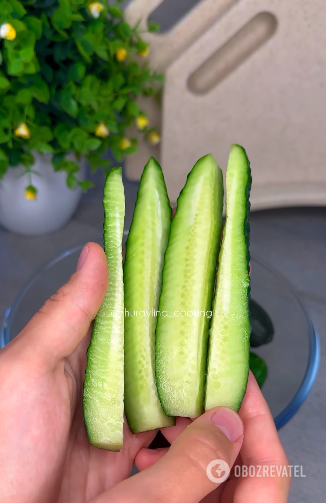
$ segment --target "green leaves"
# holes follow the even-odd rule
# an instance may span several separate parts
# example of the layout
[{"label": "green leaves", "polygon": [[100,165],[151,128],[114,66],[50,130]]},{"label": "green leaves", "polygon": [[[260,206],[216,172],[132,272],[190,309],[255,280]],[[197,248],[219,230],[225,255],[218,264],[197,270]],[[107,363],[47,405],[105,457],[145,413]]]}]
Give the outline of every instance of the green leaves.
[{"label": "green leaves", "polygon": [[9,75],[16,76],[14,75],[18,75],[22,73],[24,68],[24,63],[18,58],[12,57],[8,62],[8,67],[7,65]]},{"label": "green leaves", "polygon": [[84,78],[81,86],[79,94],[79,100],[81,104],[87,106],[87,105],[91,106],[95,110],[98,108],[97,103],[97,97],[101,84],[98,78],[93,75],[89,75]]},{"label": "green leaves", "polygon": [[96,34],[92,33],[85,33],[81,39],[80,38],[80,43],[87,55],[92,55],[96,46],[97,46],[98,40]]},{"label": "green leaves", "polygon": [[8,75],[15,76],[28,73],[34,73],[38,68],[38,64],[35,55],[35,46],[36,38],[33,32],[29,32],[26,28],[26,25],[20,21],[16,20],[12,20],[12,24],[15,28],[17,32],[15,40],[6,40],[4,45],[5,47],[5,59]]},{"label": "green leaves", "polygon": [[128,110],[129,114],[135,117],[137,117],[139,114],[139,108],[135,101],[129,101],[127,107],[128,105]]},{"label": "green leaves", "polygon": [[59,154],[55,154],[52,159],[52,163],[55,171],[64,171],[67,173],[67,177],[66,181],[69,188],[74,189],[79,182],[74,173],[78,173],[79,169],[77,162],[66,158],[64,153]]},{"label": "green leaves", "polygon": [[92,188],[94,187],[94,183],[91,182],[87,180],[86,180],[79,182],[79,185],[84,193],[85,192],[90,188]]},{"label": "green leaves", "polygon": [[25,17],[24,18],[24,22],[27,26],[30,31],[34,33],[36,39],[38,40],[41,38],[42,34],[42,21],[39,19],[33,16],[27,16]]},{"label": "green leaves", "polygon": [[[68,173],[67,180],[66,178],[67,185],[70,189],[74,190],[77,184],[77,180],[73,173]],[[77,169],[74,171],[77,172],[79,171],[78,166],[79,165],[76,165]]]},{"label": "green leaves", "polygon": [[34,56],[34,48],[30,46],[31,47],[26,47],[21,50],[20,53],[20,58],[24,63],[28,63],[32,61]]},{"label": "green leaves", "polygon": [[[63,123],[58,125],[55,129],[54,133],[61,147],[66,151],[73,150],[77,152],[85,154],[89,151],[97,150],[101,146],[102,142],[100,139],[88,134],[86,131],[79,127],[75,127],[71,128],[66,124]],[[59,157],[55,157],[55,160],[58,166],[58,161]]]},{"label": "green leaves", "polygon": [[10,139],[10,135],[7,133],[2,129],[0,129],[0,144],[2,144],[7,143]]},{"label": "green leaves", "polygon": [[149,32],[159,32],[160,30],[160,25],[154,22],[150,21],[148,21],[148,28]]},{"label": "green leaves", "polygon": [[76,82],[81,82],[85,75],[86,69],[86,65],[82,62],[75,62],[70,66],[68,74],[69,80],[72,80]]},{"label": "green leaves", "polygon": [[81,56],[82,56],[86,63],[92,64],[91,63],[92,61],[89,55],[84,48],[82,43],[77,40],[76,41],[76,46]]},{"label": "green leaves", "polygon": [[79,13],[75,13],[77,14],[72,14],[70,17],[70,19],[73,21],[75,21],[80,22],[85,20],[83,19],[85,19],[83,15]]},{"label": "green leaves", "polygon": [[33,121],[35,117],[35,108],[34,106],[30,104],[31,105],[26,106],[24,110],[25,112],[26,118],[27,118]]},{"label": "green leaves", "polygon": [[72,129],[71,134],[71,140],[75,150],[78,152],[82,152],[86,149],[85,144],[88,138],[88,134],[83,129],[76,127]]},{"label": "green leaves", "polygon": [[19,104],[27,105],[30,104],[33,98],[33,90],[30,88],[23,88],[19,90],[16,95],[16,103]]},{"label": "green leaves", "polygon": [[54,132],[55,136],[58,141],[60,147],[65,150],[69,152],[71,145],[71,130],[69,126],[65,123],[59,123],[55,128]]},{"label": "green leaves", "polygon": [[29,146],[31,150],[36,151],[40,153],[46,154],[50,154],[54,152],[54,148],[50,143],[53,138],[53,134],[50,128],[46,126],[39,126],[31,123],[30,128],[31,132],[31,136],[29,142]]},{"label": "green leaves", "polygon": [[53,134],[51,130],[48,126],[46,126],[30,125],[31,133],[30,145],[38,145],[50,143],[53,138]]},{"label": "green leaves", "polygon": [[123,21],[124,22],[119,23],[117,27],[118,27],[119,32],[124,39],[128,39],[131,36],[132,32],[131,28],[129,24]]},{"label": "green leaves", "polygon": [[0,5],[1,7],[1,14],[4,16],[10,17],[8,16],[13,13],[13,7],[10,2],[11,1],[6,1],[2,0]]},{"label": "green leaves", "polygon": [[122,87],[125,82],[125,79],[122,73],[117,73],[112,79],[112,86],[115,91],[117,91]]},{"label": "green leaves", "polygon": [[3,91],[5,91],[9,89],[11,84],[10,83],[10,82],[3,73],[4,72],[0,72],[0,92]]},{"label": "green leaves", "polygon": [[10,2],[12,9],[12,16],[19,19],[23,17],[26,12],[25,8],[23,6],[20,1],[14,0],[10,0]]},{"label": "green leaves", "polygon": [[127,98],[123,97],[124,96],[119,96],[113,103],[113,109],[118,111],[119,113],[122,110],[125,105],[127,101]]},{"label": "green leaves", "polygon": [[69,115],[74,118],[76,118],[78,113],[78,104],[76,100],[68,95],[64,93],[61,96],[61,98],[60,102],[63,110]]},{"label": "green leaves", "polygon": [[[11,23],[17,35],[11,40],[0,40],[0,178],[8,167],[23,163],[31,169],[33,162],[33,151],[52,155],[54,169],[67,172],[67,185],[72,188],[78,185],[85,191],[92,186],[91,182],[78,180],[79,165],[66,154],[86,155],[93,173],[98,168],[106,172],[111,162],[104,158],[109,148],[117,160],[123,160],[124,156],[137,150],[137,141],[129,137],[128,128],[134,123],[140,112],[137,100],[139,95],[156,94],[160,86],[161,75],[151,72],[145,59],[133,58],[136,54],[147,51],[148,43],[142,40],[137,25],[133,28],[123,19],[123,12],[116,3],[101,2],[103,9],[98,17],[89,8],[89,0],[0,0],[0,22]],[[117,51],[126,50],[127,58],[117,57]],[[148,30],[156,31],[160,28],[150,21]],[[110,134],[102,134],[100,127],[103,122]],[[124,137],[132,143],[126,147],[121,142]],[[14,134],[17,127],[24,133]]]},{"label": "green leaves", "polygon": [[122,18],[123,16],[123,12],[119,7],[115,6],[109,6],[108,9],[107,8],[109,15],[110,13],[113,18]]},{"label": "green leaves", "polygon": [[49,88],[46,82],[38,75],[34,75],[31,79],[32,84],[30,87],[31,92],[33,93],[33,97],[38,101],[41,103],[45,103],[45,104],[49,102],[50,94]]},{"label": "green leaves", "polygon": [[66,158],[64,153],[61,153],[53,155],[52,162],[55,171],[65,171],[67,174],[67,184],[69,188],[74,189],[78,184],[84,192],[93,187],[94,185],[91,181],[85,180],[80,181],[76,176],[79,171],[79,167],[78,163],[72,160]]},{"label": "green leaves", "polygon": [[62,107],[63,110],[69,115],[74,118],[76,118],[78,113],[79,107],[78,109],[78,104],[74,96],[75,92],[75,87],[71,81],[62,91],[60,95],[60,103]]},{"label": "green leaves", "polygon": [[54,27],[60,30],[63,30],[68,28],[71,26],[72,22],[71,16],[72,14],[71,8],[69,0],[59,0],[59,8],[56,9],[52,17],[52,23]]},{"label": "green leaves", "polygon": [[1,149],[0,150],[0,161],[8,161],[8,158],[5,152]]},{"label": "green leaves", "polygon": [[99,139],[95,138],[90,138],[86,141],[85,146],[86,150],[90,150],[91,151],[95,150],[99,148],[102,142]]}]

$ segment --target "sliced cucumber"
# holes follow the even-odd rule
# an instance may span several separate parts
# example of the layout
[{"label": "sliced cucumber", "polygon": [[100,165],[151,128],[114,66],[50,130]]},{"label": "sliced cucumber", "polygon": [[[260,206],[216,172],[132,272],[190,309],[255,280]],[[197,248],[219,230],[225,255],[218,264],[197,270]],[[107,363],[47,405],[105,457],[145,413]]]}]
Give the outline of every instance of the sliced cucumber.
[{"label": "sliced cucumber", "polygon": [[125,409],[130,429],[135,433],[173,425],[175,420],[165,415],[159,400],[156,387],[154,362],[155,338],[155,331],[157,320],[157,312],[162,279],[162,271],[171,223],[171,210],[161,167],[152,157],[145,167],[141,179],[133,218],[126,246],[126,255],[124,267],[125,301]]},{"label": "sliced cucumber", "polygon": [[121,168],[115,168],[110,171],[105,184],[103,202],[105,216],[104,221],[104,245],[107,261],[109,276],[109,286],[101,307],[96,317],[91,340],[87,354],[87,366],[84,387],[84,396],[83,400],[85,424],[90,443],[97,447],[110,450],[120,450],[123,443],[123,405],[124,383],[124,302],[122,256],[122,241],[124,224],[125,206],[124,190],[122,182]]},{"label": "sliced cucumber", "polygon": [[213,303],[213,315],[210,333],[207,378],[206,383],[205,410],[209,409],[215,406],[227,406],[237,411],[240,407],[246,387],[249,367],[249,349],[250,327],[248,301],[250,285],[249,268],[249,225],[248,221],[249,205],[249,196],[251,185],[251,173],[248,159],[243,148],[238,145],[232,145],[227,168],[226,181],[226,217],[220,254],[215,297]]},{"label": "sliced cucumber", "polygon": [[188,177],[186,184],[179,197],[176,214],[172,222],[168,246],[165,256],[162,289],[159,306],[159,314],[156,333],[156,376],[159,395],[163,408],[168,415],[195,417],[201,414],[203,409],[208,327],[211,306],[214,276],[222,223],[223,189],[222,172],[211,155],[207,155],[197,162]]}]

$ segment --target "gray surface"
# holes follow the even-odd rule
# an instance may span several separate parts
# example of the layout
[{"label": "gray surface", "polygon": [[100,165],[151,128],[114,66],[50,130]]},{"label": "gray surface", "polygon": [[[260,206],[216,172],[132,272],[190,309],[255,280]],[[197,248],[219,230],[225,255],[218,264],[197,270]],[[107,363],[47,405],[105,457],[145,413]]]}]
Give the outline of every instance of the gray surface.
[{"label": "gray surface", "polygon": [[167,33],[191,11],[201,0],[194,0],[180,1],[176,2],[175,0],[164,0],[149,16],[151,20],[160,25],[160,33]]},{"label": "gray surface", "polygon": [[[164,0],[161,4],[152,11],[149,16],[149,20],[159,24],[160,28],[160,33],[166,33],[170,31],[175,26],[185,17],[186,17],[195,6],[203,0]],[[134,0],[123,0],[120,6],[124,9]]]},{"label": "gray surface", "polygon": [[[326,324],[326,208],[319,209],[302,209],[280,210],[252,213],[251,218],[251,247],[254,254],[281,271],[299,291],[308,308],[320,336],[321,344],[321,358],[320,369],[313,389],[308,399],[295,416],[280,432],[280,436],[292,464],[302,465],[306,478],[293,479],[290,503],[310,502],[321,503],[325,501],[326,486],[325,469],[326,447],[326,395],[325,391],[326,373],[326,351],[325,346]],[[60,252],[72,246],[97,238],[101,235],[103,214],[101,201],[102,179],[100,174],[96,176],[97,188],[90,191],[85,195],[72,221],[62,230],[49,235],[31,238],[13,235],[0,228],[0,318],[6,310],[26,281],[37,267]],[[136,195],[137,184],[126,182],[126,203],[127,207],[126,226],[129,226]],[[293,347],[294,355],[297,348]]]}]

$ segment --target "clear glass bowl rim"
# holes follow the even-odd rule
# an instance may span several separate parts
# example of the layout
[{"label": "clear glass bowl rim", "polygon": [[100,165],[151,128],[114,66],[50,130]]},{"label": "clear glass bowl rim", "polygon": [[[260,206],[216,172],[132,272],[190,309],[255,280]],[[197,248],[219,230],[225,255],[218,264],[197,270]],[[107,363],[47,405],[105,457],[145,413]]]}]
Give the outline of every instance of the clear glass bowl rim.
[{"label": "clear glass bowl rim", "polygon": [[[320,356],[320,348],[319,337],[313,323],[308,314],[294,287],[290,283],[283,275],[268,265],[252,256],[251,261],[256,263],[267,270],[285,284],[287,288],[295,298],[303,312],[307,323],[309,334],[309,357],[304,377],[296,393],[288,404],[274,419],[277,430],[284,426],[294,415],[306,399],[312,387],[318,371]],[[65,257],[76,252],[81,251],[83,245],[78,245],[61,253],[38,268],[34,272],[18,295],[15,299],[11,307],[6,310],[1,330],[0,339],[0,348],[4,347],[9,341],[9,337],[11,326],[13,316],[20,301],[31,286],[39,277],[42,272],[54,265]],[[129,233],[125,230],[124,235]]]}]

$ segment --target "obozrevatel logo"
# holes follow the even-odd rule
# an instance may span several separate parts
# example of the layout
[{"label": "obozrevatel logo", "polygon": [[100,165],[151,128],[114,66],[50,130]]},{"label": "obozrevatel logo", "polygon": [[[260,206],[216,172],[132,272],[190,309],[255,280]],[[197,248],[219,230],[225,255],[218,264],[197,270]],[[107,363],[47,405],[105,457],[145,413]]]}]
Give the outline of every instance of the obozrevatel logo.
[{"label": "obozrevatel logo", "polygon": [[225,461],[220,459],[218,459],[211,461],[207,466],[206,470],[206,474],[209,480],[215,483],[219,483],[219,484],[223,482],[228,478],[230,473],[230,469],[229,465]]}]

